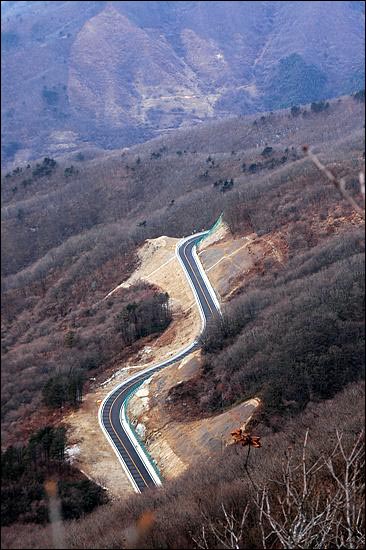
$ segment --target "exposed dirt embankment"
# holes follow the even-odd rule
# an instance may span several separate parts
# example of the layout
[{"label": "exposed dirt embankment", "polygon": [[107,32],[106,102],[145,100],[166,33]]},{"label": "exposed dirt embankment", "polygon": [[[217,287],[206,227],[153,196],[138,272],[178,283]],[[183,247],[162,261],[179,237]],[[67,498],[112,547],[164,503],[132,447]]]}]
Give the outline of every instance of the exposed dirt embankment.
[{"label": "exposed dirt embankment", "polygon": [[[139,251],[140,264],[138,268],[128,280],[119,286],[127,288],[141,279],[157,286],[163,291],[168,293],[173,313],[173,321],[167,330],[154,343],[146,352],[146,361],[155,362],[178,351],[193,340],[200,331],[201,323],[193,294],[175,253],[176,245],[180,240],[163,236],[156,239],[147,240],[145,244]],[[116,287],[109,293],[110,297],[120,287]]]},{"label": "exposed dirt embankment", "polygon": [[222,225],[217,232],[208,238],[207,241],[203,241],[198,251],[198,255],[208,277],[219,299],[223,301],[229,298],[237,286],[241,284],[243,278],[250,273],[260,262],[264,254],[264,243],[263,239],[258,239],[255,233],[234,239],[225,225]]},{"label": "exposed dirt embankment", "polygon": [[[126,287],[140,279],[153,283],[169,294],[173,313],[173,321],[165,332],[159,337],[149,342],[140,353],[133,355],[128,362],[117,366],[112,376],[101,385],[96,386],[84,399],[80,409],[68,415],[63,421],[69,426],[68,433],[68,444],[79,452],[73,454],[74,463],[88,475],[109,489],[111,496],[121,498],[134,492],[116,456],[99,426],[98,419],[98,412],[100,404],[109,391],[133,373],[168,357],[192,341],[200,331],[201,323],[192,292],[175,255],[175,249],[178,239],[161,237],[147,242],[139,252],[140,266],[122,286]],[[109,293],[109,299],[113,299],[114,292],[118,292],[118,287]]]},{"label": "exposed dirt embankment", "polygon": [[[84,399],[81,409],[69,415],[65,420],[69,427],[69,444],[79,451],[74,456],[75,463],[88,475],[108,488],[112,496],[119,499],[133,492],[132,488],[113,451],[98,424],[98,412],[100,404],[109,391],[133,373],[169,357],[191,342],[199,333],[201,326],[200,316],[190,287],[174,252],[178,239],[161,237],[146,242],[139,252],[140,265],[129,279],[108,293],[109,300],[122,287],[126,288],[140,279],[150,282],[169,294],[173,313],[173,321],[161,336],[149,342],[141,351],[130,358],[128,362],[118,365],[113,375],[102,386],[98,384]],[[159,465],[164,477],[171,478],[180,474],[201,455],[208,457],[221,451],[222,446],[230,442],[230,431],[243,425],[250,417],[258,403],[254,398],[214,417],[190,421],[174,418],[170,415],[166,400],[169,389],[184,380],[193,379],[197,376],[200,368],[200,351],[155,375],[140,388],[129,404],[129,415],[137,426],[137,431],[146,442],[149,450]],[[249,278],[261,272],[266,256],[281,262],[286,258],[286,248],[282,239],[273,235],[261,238],[254,234],[234,239],[225,225],[221,225],[212,235],[201,243],[198,253],[209,278],[221,302],[225,302]]]},{"label": "exposed dirt embankment", "polygon": [[[184,471],[199,458],[203,456],[207,459],[214,454],[220,453],[223,447],[232,442],[230,432],[239,427],[243,427],[250,418],[260,401],[254,398],[217,415],[192,421],[186,419],[185,414],[171,414],[169,399],[169,390],[181,382],[195,379],[200,373],[200,351],[192,355],[154,375],[151,380],[145,382],[129,402],[129,415],[152,456],[157,463],[164,478],[169,479],[176,477]],[[200,244],[198,255],[221,303],[225,302],[243,283],[245,279],[259,273],[263,268],[263,262],[266,257],[272,257],[275,261],[284,262],[287,248],[279,237],[261,238],[254,234],[234,239],[225,225],[221,225],[218,230]],[[184,403],[184,396],[180,409],[192,406],[192,399]]]},{"label": "exposed dirt embankment", "polygon": [[[233,407],[229,410],[208,418],[199,418],[199,407],[195,405],[194,391],[200,372],[200,353],[199,351],[177,364],[173,365],[156,374],[142,386],[129,403],[129,415],[151,454],[157,463],[164,478],[171,479],[181,474],[200,457],[204,456],[206,460],[213,454],[220,453],[223,446],[232,443],[230,432],[245,425],[260,402],[255,398]],[[279,231],[264,235],[260,237],[254,233],[234,238],[231,234],[223,223],[212,235],[200,244],[198,255],[222,305],[236,294],[241,291],[251,278],[261,276],[274,265],[280,266],[286,263],[290,254],[291,226],[285,226]],[[358,216],[341,217],[335,213],[321,219],[317,215],[311,219],[307,234],[325,236],[344,230],[351,224],[359,224],[360,220]],[[189,394],[179,396],[179,383],[191,381],[192,385]],[[174,387],[179,402],[174,405],[170,403],[169,390]],[[189,385],[185,384],[185,392]],[[196,416],[197,420],[191,421]]]},{"label": "exposed dirt embankment", "polygon": [[[135,418],[137,433],[144,439],[149,451],[158,465],[164,479],[171,479],[181,474],[196,461],[203,458],[207,461],[211,456],[219,454],[226,445],[232,443],[231,431],[236,428],[241,427],[247,422],[259,403],[258,399],[252,399],[213,417],[187,421],[183,417],[179,420],[171,418],[169,412],[169,389],[181,382],[194,378],[200,370],[200,352],[196,352],[189,357],[174,365],[168,367],[144,383],[132,399],[129,406],[130,417]],[[187,404],[183,401],[182,406]]]}]

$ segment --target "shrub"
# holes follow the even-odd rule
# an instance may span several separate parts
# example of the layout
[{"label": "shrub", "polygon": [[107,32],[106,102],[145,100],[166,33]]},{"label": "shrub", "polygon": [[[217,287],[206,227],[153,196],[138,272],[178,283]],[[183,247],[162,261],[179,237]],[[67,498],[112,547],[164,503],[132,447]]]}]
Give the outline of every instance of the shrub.
[{"label": "shrub", "polygon": [[81,518],[85,513],[89,513],[98,506],[106,502],[106,498],[105,491],[99,486],[87,479],[86,480],[74,481],[73,482],[61,481],[58,484],[59,492],[61,500],[62,516],[65,520],[76,518]]},{"label": "shrub", "polygon": [[55,105],[57,104],[59,100],[59,96],[58,92],[44,88],[42,92],[42,96],[45,101],[48,105]]},{"label": "shrub", "polygon": [[293,117],[297,117],[301,112],[301,110],[299,106],[295,106],[295,105],[291,107],[291,114]]},{"label": "shrub", "polygon": [[273,148],[268,146],[266,146],[262,152],[261,154],[263,157],[267,157],[271,155],[273,151]]},{"label": "shrub", "polygon": [[352,97],[357,101],[360,102],[365,102],[365,90],[363,89],[354,93]]},{"label": "shrub", "polygon": [[67,178],[78,174],[79,171],[77,169],[76,170],[72,164],[71,166],[66,168],[64,171],[64,176]]},{"label": "shrub", "polygon": [[313,113],[318,113],[327,110],[329,107],[329,102],[320,101],[318,102],[312,102],[311,105],[311,111],[315,112]]},{"label": "shrub", "polygon": [[37,162],[36,167],[32,172],[33,177],[36,178],[41,177],[52,174],[52,173],[57,165],[57,163],[54,159],[47,157],[45,157],[41,165]]},{"label": "shrub", "polygon": [[121,334],[123,342],[128,345],[140,338],[154,333],[163,331],[169,324],[172,317],[169,305],[169,299],[168,294],[159,293],[138,303],[135,302],[127,304],[122,311],[116,318],[116,325],[117,331]]},{"label": "shrub", "polygon": [[52,408],[52,409],[61,407],[68,404],[76,407],[82,400],[82,395],[84,379],[82,372],[71,368],[68,373],[59,373],[49,378],[42,391],[43,400],[47,407]]}]

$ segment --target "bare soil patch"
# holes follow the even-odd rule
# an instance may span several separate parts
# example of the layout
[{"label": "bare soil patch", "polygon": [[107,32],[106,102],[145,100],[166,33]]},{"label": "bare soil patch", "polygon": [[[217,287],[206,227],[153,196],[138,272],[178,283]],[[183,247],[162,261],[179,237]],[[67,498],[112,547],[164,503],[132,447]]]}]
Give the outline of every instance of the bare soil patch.
[{"label": "bare soil patch", "polygon": [[93,388],[85,397],[80,409],[67,415],[63,420],[68,427],[68,446],[78,446],[79,453],[74,458],[76,465],[93,479],[109,489],[112,498],[123,498],[134,491],[107,439],[100,428],[98,421],[98,411],[101,402],[114,387],[136,371],[143,369],[169,357],[191,342],[200,331],[200,319],[191,290],[175,254],[175,247],[178,239],[161,237],[146,242],[139,252],[140,264],[138,268],[128,280],[114,289],[109,294],[109,299],[113,299],[113,294],[122,286],[126,288],[140,279],[150,282],[169,294],[173,311],[173,321],[165,332],[158,338],[150,339],[142,350],[125,361],[116,364],[108,382]]}]

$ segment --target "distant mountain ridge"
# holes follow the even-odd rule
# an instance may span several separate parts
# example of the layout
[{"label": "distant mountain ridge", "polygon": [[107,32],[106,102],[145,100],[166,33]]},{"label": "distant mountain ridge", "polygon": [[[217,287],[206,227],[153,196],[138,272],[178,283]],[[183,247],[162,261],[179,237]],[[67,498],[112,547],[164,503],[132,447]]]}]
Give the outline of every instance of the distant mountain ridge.
[{"label": "distant mountain ridge", "polygon": [[58,155],[88,148],[113,148],[127,146],[179,126],[195,125],[205,120],[280,108],[352,92],[364,86],[364,2],[343,2],[275,2],[184,2],[133,1],[119,2],[26,2],[2,2],[2,138],[4,163],[20,162],[46,154]]}]

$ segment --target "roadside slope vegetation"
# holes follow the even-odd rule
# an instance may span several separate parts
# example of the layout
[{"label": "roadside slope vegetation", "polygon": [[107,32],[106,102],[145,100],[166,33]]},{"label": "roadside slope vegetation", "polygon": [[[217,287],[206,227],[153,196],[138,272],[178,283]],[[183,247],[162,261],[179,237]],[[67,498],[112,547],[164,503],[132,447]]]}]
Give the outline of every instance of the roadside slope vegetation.
[{"label": "roadside slope vegetation", "polygon": [[[309,143],[317,147],[323,160],[339,174],[347,176],[347,186],[357,199],[357,177],[363,163],[362,125],[364,104],[351,96],[330,102],[330,106],[318,112],[307,106],[294,116],[289,110],[255,118],[236,118],[231,121],[184,130],[123,152],[115,152],[102,159],[56,163],[46,158],[36,165],[19,167],[11,173],[3,174],[2,191],[2,280],[3,426],[7,437],[9,428],[14,437],[19,437],[18,422],[25,414],[30,415],[30,423],[40,404],[40,390],[55,369],[80,368],[93,376],[127,349],[117,334],[114,320],[126,304],[142,299],[145,291],[139,287],[122,290],[109,301],[101,301],[106,294],[131,274],[137,263],[136,248],[147,239],[163,235],[180,237],[211,226],[222,211],[234,234],[256,233],[260,236],[283,231],[292,255],[302,248],[310,248],[327,235],[327,218],[348,218],[353,213],[300,150],[302,143]],[[17,378],[16,392],[14,385],[15,374]]]},{"label": "roadside slope vegetation", "polygon": [[[169,313],[166,290],[153,281],[134,280],[104,301],[105,294],[127,279],[139,265],[137,250],[144,241],[165,235],[177,238],[211,226],[222,212],[232,240],[251,236],[258,245],[255,261],[238,271],[223,296],[224,320],[209,325],[202,338],[203,353],[193,376],[178,386],[170,385],[163,421],[185,422],[213,417],[250,397],[259,396],[263,406],[253,422],[264,443],[249,464],[252,481],[243,465],[247,450],[230,447],[211,457],[209,470],[196,466],[157,492],[119,504],[109,504],[93,513],[93,527],[88,518],[67,525],[68,547],[196,547],[220,547],[211,526],[222,526],[221,502],[239,521],[245,505],[254,497],[252,483],[275,490],[269,479],[280,480],[282,452],[291,444],[298,459],[306,427],[312,428],[311,462],[332,451],[336,427],[345,431],[345,452],[350,452],[361,430],[362,420],[359,403],[363,395],[363,291],[364,251],[363,222],[302,153],[302,144],[311,144],[326,165],[345,178],[347,190],[359,202],[358,172],[364,169],[363,102],[353,97],[344,97],[320,108],[301,107],[300,112],[282,111],[254,118],[239,118],[176,133],[124,151],[116,151],[103,158],[81,161],[43,159],[35,166],[23,166],[3,176],[3,279],[2,351],[3,355],[2,418],[5,445],[27,440],[32,431],[48,423],[56,425],[68,409],[80,406],[80,396],[49,408],[44,391],[60,378],[62,387],[70,396],[75,372],[84,380],[83,392],[113,374],[115,367],[154,342],[170,321],[170,314],[157,325],[144,304],[166,304],[165,313]],[[263,548],[256,508],[251,506],[247,532],[240,544]],[[330,530],[326,543],[340,548],[352,529],[344,524],[339,532]],[[49,543],[46,529],[34,527],[29,544],[35,548]],[[326,467],[313,484],[336,490],[337,482]],[[26,532],[20,526],[16,540],[10,538],[10,526],[4,535],[5,547],[17,548]],[[342,456],[337,454],[336,473],[342,471]],[[202,524],[210,530],[206,543],[202,538]],[[148,318],[152,320],[149,332],[140,329]],[[355,537],[351,544],[362,547],[362,540]],[[278,540],[274,534],[269,542],[276,547]],[[359,504],[358,488],[353,499]]]}]

